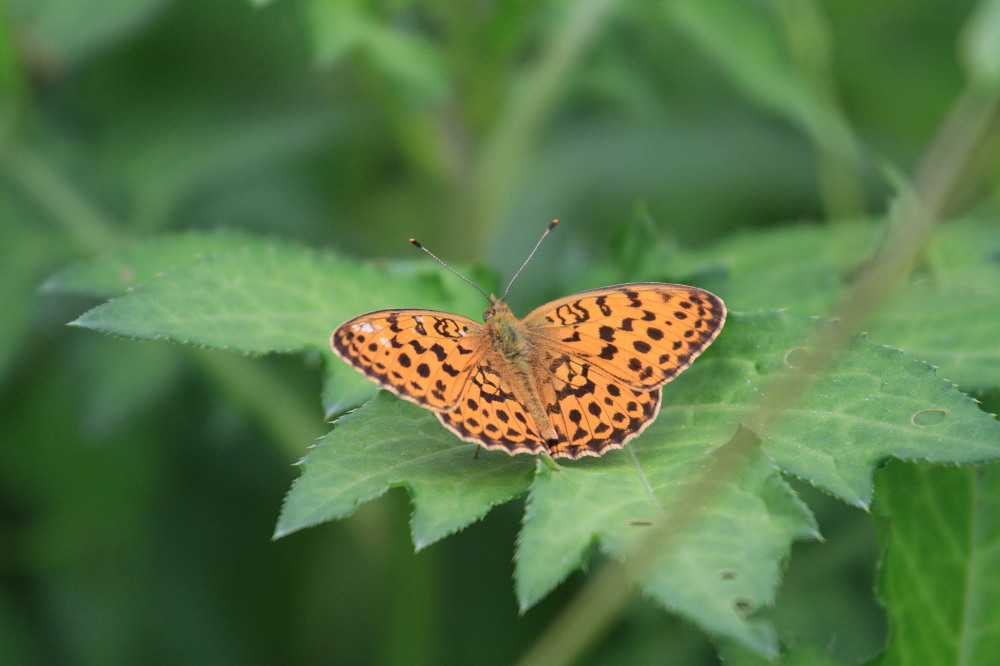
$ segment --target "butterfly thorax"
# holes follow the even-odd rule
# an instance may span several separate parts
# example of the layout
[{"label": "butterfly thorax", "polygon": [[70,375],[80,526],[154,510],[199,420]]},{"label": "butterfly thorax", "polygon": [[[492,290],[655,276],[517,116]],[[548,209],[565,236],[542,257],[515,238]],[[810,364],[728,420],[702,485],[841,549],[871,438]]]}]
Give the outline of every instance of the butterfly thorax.
[{"label": "butterfly thorax", "polygon": [[490,336],[505,358],[515,363],[526,360],[528,347],[523,335],[523,328],[506,303],[491,295],[490,305],[484,313],[484,321]]}]

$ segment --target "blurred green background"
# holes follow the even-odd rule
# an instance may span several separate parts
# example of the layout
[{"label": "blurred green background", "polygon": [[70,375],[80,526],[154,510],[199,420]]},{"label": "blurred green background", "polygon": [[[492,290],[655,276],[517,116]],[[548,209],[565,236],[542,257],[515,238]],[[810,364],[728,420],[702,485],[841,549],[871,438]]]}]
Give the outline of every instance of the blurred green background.
[{"label": "blurred green background", "polygon": [[[511,585],[513,547],[522,508],[518,502],[494,510],[485,521],[416,555],[407,536],[408,500],[401,489],[361,508],[356,516],[272,542],[270,536],[297,461],[325,430],[316,358],[246,358],[161,344],[118,340],[64,326],[97,302],[39,289],[60,268],[155,234],[194,228],[241,229],[362,256],[414,258],[411,235],[459,266],[479,261],[509,277],[551,218],[564,221],[510,296],[516,312],[581,286],[608,261],[617,228],[643,212],[676,247],[699,248],[746,228],[883,213],[891,193],[885,171],[909,172],[964,83],[956,44],[974,3],[952,0],[911,3],[580,0],[441,2],[382,1],[8,0],[0,5],[0,474],[0,663],[508,663],[521,655],[585,578],[581,573],[538,607],[519,618]],[[866,515],[800,487],[816,512],[827,542],[797,545],[772,618],[784,638],[819,644],[850,663],[871,655],[885,641],[885,620],[871,593],[878,549]],[[638,598],[590,658],[595,663],[715,663],[709,639]]]}]

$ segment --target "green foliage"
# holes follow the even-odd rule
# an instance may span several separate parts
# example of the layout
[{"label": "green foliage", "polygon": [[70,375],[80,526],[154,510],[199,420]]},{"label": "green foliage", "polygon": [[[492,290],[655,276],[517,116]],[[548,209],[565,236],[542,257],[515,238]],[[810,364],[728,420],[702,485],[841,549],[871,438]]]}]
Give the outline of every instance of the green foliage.
[{"label": "green foliage", "polygon": [[[390,273],[330,254],[318,255],[300,247],[263,241],[250,241],[236,237],[216,237],[208,246],[218,251],[166,273],[161,279],[137,287],[127,294],[92,310],[73,323],[124,336],[159,339],[250,353],[286,352],[325,348],[332,327],[363,309],[379,309],[398,305],[401,299],[413,301],[426,291],[435,291],[429,280],[401,271]],[[105,272],[80,267],[52,281],[71,283],[80,289],[92,284],[94,291],[103,289],[112,270],[131,273],[130,265],[155,266],[190,250],[173,240],[166,242],[170,257],[152,259],[148,255],[157,253],[154,242],[113,257]]]},{"label": "green foliage", "polygon": [[876,505],[885,552],[880,570],[879,593],[890,612],[894,640],[878,664],[902,664],[927,661],[938,663],[990,663],[1000,652],[1000,605],[996,604],[1000,585],[995,573],[1000,555],[1000,527],[998,523],[1000,468],[996,463],[973,469],[891,464],[880,472]]},{"label": "green foliage", "polygon": [[[990,315],[1000,310],[1000,239],[994,219],[966,219],[941,228],[918,264],[915,281],[870,324],[872,340],[899,348],[915,357],[940,366],[943,376],[970,390],[994,386],[1000,370],[1000,318]],[[742,234],[691,256],[685,262],[686,271],[705,264],[718,267],[701,285],[725,291],[731,309],[780,308],[803,315],[818,315],[828,312],[842,297],[858,269],[858,260],[867,256],[879,234],[878,228],[861,221],[824,228],[813,224],[778,230]],[[783,257],[779,265],[773,264],[776,256]]]},{"label": "green foliage", "polygon": [[[740,426],[759,397],[783,375],[796,371],[813,324],[787,314],[732,313],[724,335],[701,360],[668,387],[659,419],[629,448],[551,471],[539,465],[533,479],[530,459],[489,452],[474,457],[475,446],[458,440],[443,429],[429,412],[384,396],[347,415],[304,459],[304,474],[288,496],[275,536],[353,513],[359,504],[377,498],[394,486],[405,486],[413,499],[412,539],[418,550],[482,518],[490,508],[528,492],[529,501],[516,554],[517,593],[522,609],[532,606],[585,562],[592,542],[613,558],[627,561],[645,535],[643,527],[672,523],[670,507],[682,505],[688,483]],[[752,610],[772,604],[782,564],[794,540],[817,536],[811,515],[775,472],[777,468],[856,505],[868,505],[874,467],[888,457],[945,462],[976,462],[1000,457],[1000,425],[923,363],[860,339],[817,380],[809,397],[787,412],[762,447],[768,458],[755,456],[735,478],[719,480],[707,508],[683,535],[683,547],[660,557],[637,581],[653,599],[701,624],[709,633],[734,640],[762,654],[776,653],[774,632],[764,623],[746,619]],[[158,339],[255,353],[301,351],[324,339],[332,324],[362,309],[428,301],[415,279],[401,280],[387,270],[290,245],[236,236],[207,236],[205,245],[216,253],[190,261],[197,234],[149,241],[88,266],[75,266],[49,283],[99,291],[113,274],[131,274],[130,265],[156,267],[185,256],[189,261],[81,316],[75,324],[128,337]],[[776,230],[767,240],[774,245],[801,242],[801,230],[792,229],[784,241]],[[775,300],[788,296],[776,289]]]},{"label": "green foliage", "polygon": [[[997,232],[998,1],[909,3],[730,0],[481,2],[223,0],[15,0],[0,4],[0,628],[1,663],[235,662],[452,663],[741,663],[998,662],[995,544],[1000,358],[1000,236]],[[660,418],[623,450],[551,469],[528,457],[476,450],[441,427],[432,414],[382,392],[331,354],[327,339],[338,322],[378,307],[429,307],[480,317],[482,297],[404,242],[413,235],[486,289],[517,268],[546,222],[564,221],[511,290],[516,313],[580,289],[637,280],[680,282],[710,289],[726,299],[733,316],[710,350],[665,390]]]}]

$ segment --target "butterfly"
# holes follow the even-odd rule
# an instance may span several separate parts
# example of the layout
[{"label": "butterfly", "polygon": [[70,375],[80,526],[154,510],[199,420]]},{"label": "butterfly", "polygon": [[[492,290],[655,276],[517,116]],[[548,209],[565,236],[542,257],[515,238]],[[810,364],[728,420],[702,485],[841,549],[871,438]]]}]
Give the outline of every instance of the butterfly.
[{"label": "butterfly", "polygon": [[542,305],[519,320],[501,298],[491,295],[481,323],[456,314],[420,309],[392,309],[369,312],[344,322],[331,333],[332,351],[370,379],[404,399],[433,411],[441,423],[463,440],[511,454],[528,453],[575,459],[585,456],[600,456],[639,435],[656,418],[661,402],[661,387],[689,366],[718,335],[727,317],[724,301],[708,291],[684,285],[647,282],[616,285],[579,292]]}]

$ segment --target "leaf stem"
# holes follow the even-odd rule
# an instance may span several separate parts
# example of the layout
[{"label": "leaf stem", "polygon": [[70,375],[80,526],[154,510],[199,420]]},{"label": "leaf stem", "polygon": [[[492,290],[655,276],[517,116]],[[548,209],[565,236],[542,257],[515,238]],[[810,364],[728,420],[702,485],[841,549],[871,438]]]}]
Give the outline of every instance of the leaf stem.
[{"label": "leaf stem", "polygon": [[524,169],[537,133],[567,86],[573,69],[580,60],[587,46],[596,35],[618,0],[581,0],[566,4],[566,14],[557,20],[555,31],[533,68],[515,80],[508,102],[492,132],[485,138],[468,184],[466,203],[456,214],[463,221],[464,238],[473,230],[488,234],[497,224],[510,193]]},{"label": "leaf stem", "polygon": [[116,226],[111,218],[85,197],[80,190],[34,151],[10,142],[6,147],[0,163],[4,173],[24,191],[35,205],[48,212],[54,222],[61,226],[81,251],[90,254],[98,253],[114,246],[117,242]]}]

